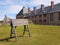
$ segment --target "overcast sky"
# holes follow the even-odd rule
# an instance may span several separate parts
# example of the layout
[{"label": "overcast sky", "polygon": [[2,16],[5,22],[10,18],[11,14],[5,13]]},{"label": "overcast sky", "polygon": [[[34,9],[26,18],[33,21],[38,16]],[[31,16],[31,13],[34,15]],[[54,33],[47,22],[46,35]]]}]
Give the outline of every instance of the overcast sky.
[{"label": "overcast sky", "polygon": [[4,17],[6,15],[11,18],[14,19],[12,18],[16,18],[15,17],[20,10],[21,10],[23,6],[28,7],[30,7],[32,10],[35,5],[37,8],[40,8],[40,5],[43,4],[46,6],[50,5],[51,3],[51,1],[54,1],[55,4],[60,3],[60,0],[4,0],[0,0],[0,19],[1,21]]}]

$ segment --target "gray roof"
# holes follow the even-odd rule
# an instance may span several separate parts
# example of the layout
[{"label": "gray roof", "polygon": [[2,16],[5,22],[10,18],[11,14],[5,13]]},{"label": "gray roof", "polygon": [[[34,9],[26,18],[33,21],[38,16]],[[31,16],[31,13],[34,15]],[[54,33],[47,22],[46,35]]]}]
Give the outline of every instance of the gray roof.
[{"label": "gray roof", "polygon": [[[60,12],[60,3],[59,3],[55,5],[54,4],[54,9],[51,8],[51,6],[48,6],[44,8],[44,12],[41,11],[41,8],[36,10],[36,14],[34,14],[34,9],[32,12],[31,10],[30,16],[38,15],[45,14],[49,13]],[[17,16],[20,15],[24,15],[28,16],[28,9],[23,7],[21,11],[17,14]]]},{"label": "gray roof", "polygon": [[28,15],[28,9],[24,7],[23,7],[19,13],[18,12],[17,16],[20,15]]},{"label": "gray roof", "polygon": [[51,6],[48,6],[44,8],[44,12],[41,11],[41,8],[36,10],[36,14],[34,14],[34,10],[33,12],[32,10],[30,15],[32,16],[35,15],[39,15],[44,14],[56,12],[60,12],[60,3],[59,3],[55,5],[54,4],[54,9],[51,8]]},{"label": "gray roof", "polygon": [[48,13],[59,12],[60,12],[60,3],[59,3],[55,5],[53,10],[52,10]]}]

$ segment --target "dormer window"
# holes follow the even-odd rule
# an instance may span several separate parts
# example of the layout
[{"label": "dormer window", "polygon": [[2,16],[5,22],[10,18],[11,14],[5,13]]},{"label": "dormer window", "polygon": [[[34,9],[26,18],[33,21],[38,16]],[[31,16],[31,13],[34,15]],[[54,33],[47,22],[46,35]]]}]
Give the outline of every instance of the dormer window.
[{"label": "dormer window", "polygon": [[42,15],[45,17],[46,17],[46,14]]},{"label": "dormer window", "polygon": [[43,15],[39,15],[39,18],[43,17],[41,16]]}]

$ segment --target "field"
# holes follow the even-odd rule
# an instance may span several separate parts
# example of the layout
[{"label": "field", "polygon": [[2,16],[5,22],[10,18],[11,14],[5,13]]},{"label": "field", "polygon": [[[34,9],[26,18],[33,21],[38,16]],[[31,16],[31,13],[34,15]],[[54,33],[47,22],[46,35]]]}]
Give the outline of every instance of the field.
[{"label": "field", "polygon": [[9,39],[7,42],[6,37],[7,39],[10,35],[10,28],[12,28],[8,25],[4,25],[0,26],[0,45],[60,45],[60,26],[53,26],[49,25],[51,26],[47,25],[37,25],[31,24],[29,25],[30,29],[31,37],[28,37],[28,32],[25,32],[27,33],[23,36],[22,37],[23,30],[23,26],[20,26],[16,28],[17,35],[18,39],[19,40],[15,41],[15,38]]}]

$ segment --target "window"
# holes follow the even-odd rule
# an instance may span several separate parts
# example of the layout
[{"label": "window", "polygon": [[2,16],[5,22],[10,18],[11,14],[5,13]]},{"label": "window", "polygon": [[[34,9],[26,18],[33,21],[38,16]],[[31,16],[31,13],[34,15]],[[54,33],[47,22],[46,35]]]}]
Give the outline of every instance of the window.
[{"label": "window", "polygon": [[37,21],[38,20],[35,20],[35,24]]},{"label": "window", "polygon": [[43,17],[46,17],[46,14],[44,14]]},{"label": "window", "polygon": [[39,18],[43,17],[41,16],[43,15],[39,15]]},{"label": "window", "polygon": [[44,19],[43,22],[46,22],[46,19]]},{"label": "window", "polygon": [[34,17],[37,18],[37,16]]},{"label": "window", "polygon": [[39,22],[42,22],[42,20],[39,20]]},{"label": "window", "polygon": [[33,19],[33,16],[32,17]]},{"label": "window", "polygon": [[60,11],[59,14],[58,18],[60,21]]},{"label": "window", "polygon": [[54,14],[52,12],[50,15],[50,21],[54,21]]}]

